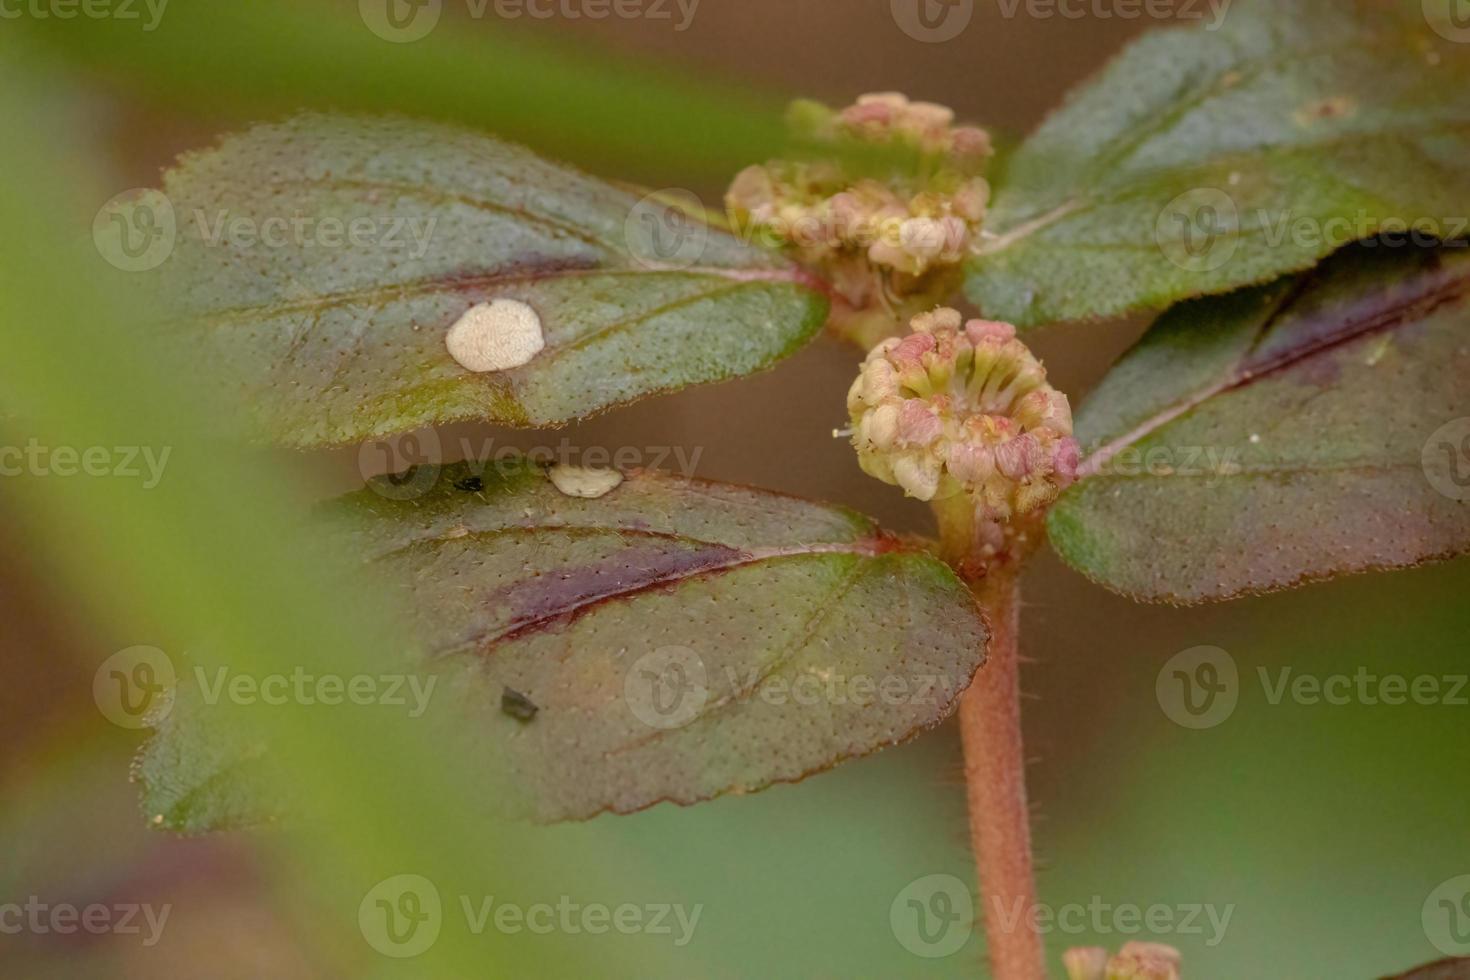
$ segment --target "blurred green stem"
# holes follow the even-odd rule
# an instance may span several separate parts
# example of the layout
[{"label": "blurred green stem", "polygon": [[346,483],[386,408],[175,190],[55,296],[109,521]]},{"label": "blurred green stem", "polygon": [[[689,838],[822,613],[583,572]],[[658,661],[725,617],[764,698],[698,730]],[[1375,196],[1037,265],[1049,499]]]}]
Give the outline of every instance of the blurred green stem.
[{"label": "blurred green stem", "polygon": [[988,659],[961,700],[959,715],[964,756],[971,843],[977,867],[992,975],[999,980],[1044,980],[1046,973],[1042,942],[1031,921],[1037,902],[1025,781],[1018,656],[1021,554],[1009,550],[994,557],[983,551],[981,527],[967,496],[935,503],[941,534],[941,554],[965,579],[984,611],[990,628]]}]

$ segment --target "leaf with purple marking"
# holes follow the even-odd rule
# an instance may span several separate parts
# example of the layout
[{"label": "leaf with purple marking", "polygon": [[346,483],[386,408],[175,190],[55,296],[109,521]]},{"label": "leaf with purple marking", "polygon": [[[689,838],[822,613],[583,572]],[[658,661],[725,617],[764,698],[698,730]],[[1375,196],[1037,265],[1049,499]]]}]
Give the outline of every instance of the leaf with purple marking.
[{"label": "leaf with purple marking", "polygon": [[[451,467],[421,499],[399,502],[364,489],[331,508],[328,515],[351,551],[408,602],[413,629],[444,689],[454,690],[455,731],[527,793],[533,814],[545,820],[586,818],[605,811],[630,812],[664,800],[685,804],[795,780],[912,737],[946,718],[982,661],[987,629],[969,591],[943,563],[853,512],[745,488],[637,472],[594,499],[565,493],[539,466],[518,462]],[[223,769],[214,753],[197,781],[179,769],[191,752],[192,726],[169,725],[155,742],[141,769],[149,788],[148,808],[171,826],[194,830],[246,822],[233,780],[213,778]]]},{"label": "leaf with purple marking", "polygon": [[[402,120],[306,115],[225,138],[217,148],[185,156],[164,180],[178,242],[161,271],[168,296],[182,308],[188,362],[223,377],[273,439],[300,446],[347,443],[440,421],[474,419],[524,426],[558,425],[651,394],[740,376],[768,367],[819,332],[827,302],[812,280],[782,259],[695,220],[663,198],[641,197],[498,140],[446,125]],[[503,363],[481,356],[501,328],[541,335],[512,345],[524,356]],[[531,317],[480,316],[497,300],[511,300]],[[461,328],[460,351],[450,352],[448,333],[472,308],[479,312]]]},{"label": "leaf with purple marking", "polygon": [[1081,468],[1083,479],[1062,497],[1049,519],[1053,542],[1067,562],[1103,584],[1139,599],[1189,603],[1275,590],[1341,574],[1405,567],[1470,551],[1470,248],[1415,249],[1398,242],[1373,242],[1345,251],[1311,274],[1217,299],[1192,301],[1165,316],[1107,377],[1078,413],[1078,433],[1089,453]]},{"label": "leaf with purple marking", "polygon": [[1187,298],[1216,294],[1308,269],[1338,248],[1383,232],[1417,229],[1441,238],[1466,236],[1470,172],[1462,163],[1470,152],[1470,51],[1453,9],[1461,0],[1230,0],[1194,6],[1194,26],[1153,31],[1134,43],[1091,84],[1077,92],[1010,158],[987,223],[990,238],[970,264],[966,292],[991,317],[1029,326],[1162,309]]}]

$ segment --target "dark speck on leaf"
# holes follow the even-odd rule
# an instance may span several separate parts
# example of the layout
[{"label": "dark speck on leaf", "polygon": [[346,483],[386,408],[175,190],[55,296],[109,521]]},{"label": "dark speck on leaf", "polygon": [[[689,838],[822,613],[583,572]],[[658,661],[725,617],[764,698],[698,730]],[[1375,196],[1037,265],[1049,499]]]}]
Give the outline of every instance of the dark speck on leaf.
[{"label": "dark speck on leaf", "polygon": [[481,491],[485,488],[482,479],[477,476],[471,476],[456,482],[455,487],[463,492],[476,493]]},{"label": "dark speck on leaf", "polygon": [[524,695],[510,688],[505,688],[502,695],[501,708],[504,713],[522,722],[530,722],[539,711],[539,707]]}]

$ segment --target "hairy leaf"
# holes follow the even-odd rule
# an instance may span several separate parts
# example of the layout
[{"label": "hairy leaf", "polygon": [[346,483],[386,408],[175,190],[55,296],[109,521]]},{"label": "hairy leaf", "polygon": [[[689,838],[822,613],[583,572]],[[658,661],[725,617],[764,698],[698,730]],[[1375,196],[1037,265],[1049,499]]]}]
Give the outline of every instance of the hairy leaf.
[{"label": "hairy leaf", "polygon": [[1470,99],[1470,44],[1453,43],[1453,24],[1416,0],[1237,0],[1197,27],[1157,31],[1136,42],[1092,84],[1074,95],[1012,158],[988,222],[995,235],[971,266],[967,292],[989,315],[1028,326],[1162,308],[1189,297],[1218,293],[1309,268],[1330,252],[1359,239],[1417,228],[1442,239],[1464,235],[1470,222]]},{"label": "hairy leaf", "polygon": [[1166,315],[1114,369],[1078,413],[1079,435],[1090,454],[1082,466],[1083,480],[1064,495],[1049,519],[1054,543],[1066,560],[1100,583],[1140,599],[1191,603],[1279,589],[1339,574],[1408,566],[1470,550],[1470,248],[1410,249],[1401,243],[1373,242],[1345,251],[1311,274],[1218,299],[1193,301]]},{"label": "hairy leaf", "polygon": [[[489,752],[495,772],[507,772],[541,819],[585,818],[604,811],[629,812],[663,801],[689,803],[793,780],[908,738],[945,718],[982,661],[986,630],[971,594],[946,566],[931,555],[889,536],[858,514],[764,492],[641,471],[596,499],[567,495],[538,466],[519,462],[450,468],[421,498],[401,502],[364,489],[330,511],[348,547],[407,599],[429,663],[454,693],[456,727],[468,751]],[[193,829],[249,822],[232,770],[257,766],[256,757],[222,762],[220,752],[200,747],[197,720],[167,725],[142,765],[151,810],[172,825]]]},{"label": "hairy leaf", "polygon": [[[692,219],[666,202],[632,194],[494,139],[444,125],[399,120],[307,115],[226,138],[217,149],[187,156],[167,175],[164,191],[179,232],[177,246],[162,271],[186,314],[182,330],[190,360],[222,375],[275,438],[293,445],[340,444],[445,420],[480,419],[527,427],[560,424],[645,395],[738,376],[767,367],[817,333],[825,317],[826,300],[793,265]],[[468,309],[501,298],[529,304],[539,317],[545,348],[523,366],[477,374],[450,355],[445,336]]]}]

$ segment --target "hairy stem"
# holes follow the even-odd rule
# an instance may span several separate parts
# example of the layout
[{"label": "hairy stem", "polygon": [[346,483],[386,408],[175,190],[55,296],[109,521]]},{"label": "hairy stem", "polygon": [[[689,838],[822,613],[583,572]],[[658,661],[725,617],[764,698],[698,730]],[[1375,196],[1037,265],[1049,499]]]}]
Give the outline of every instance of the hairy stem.
[{"label": "hairy stem", "polygon": [[1019,606],[1018,556],[1007,552],[993,556],[981,555],[983,534],[967,505],[938,504],[944,556],[966,578],[986,614],[991,630],[987,662],[961,701],[959,712],[964,756],[971,841],[978,873],[992,974],[996,980],[1044,980],[1046,973],[1044,952],[1039,933],[1032,926],[1032,913],[1037,903],[1024,768],[1018,648]]}]

